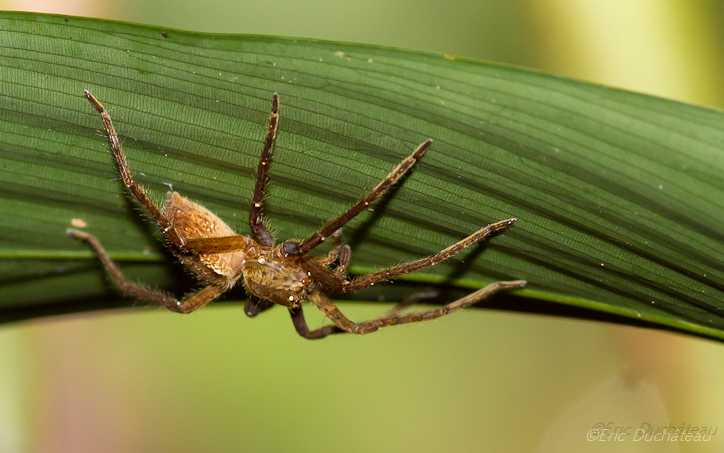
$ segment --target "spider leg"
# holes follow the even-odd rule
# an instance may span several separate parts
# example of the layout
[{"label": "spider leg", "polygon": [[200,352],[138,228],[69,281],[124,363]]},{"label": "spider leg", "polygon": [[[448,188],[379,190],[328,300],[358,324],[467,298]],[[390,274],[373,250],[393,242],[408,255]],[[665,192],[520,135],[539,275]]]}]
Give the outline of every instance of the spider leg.
[{"label": "spider leg", "polygon": [[420,322],[439,318],[465,308],[489,296],[494,293],[504,289],[523,287],[526,283],[524,280],[491,283],[469,295],[441,307],[413,313],[400,314],[394,309],[389,313],[369,321],[361,323],[356,323],[347,318],[325,294],[316,291],[309,294],[309,299],[337,326],[347,332],[358,334],[365,334],[377,331],[381,328],[395,325]]},{"label": "spider leg", "polygon": [[163,291],[151,289],[140,284],[127,281],[98,240],[90,234],[74,229],[67,229],[66,233],[77,239],[87,242],[96,253],[109,277],[125,297],[132,297],[166,307],[172,311],[180,313],[190,313],[205,305],[218,297],[226,290],[222,287],[211,285],[191,294],[179,301],[172,295]]},{"label": "spider leg", "polygon": [[180,313],[187,314],[195,311],[216,299],[228,289],[221,286],[210,285],[186,296],[180,301],[176,302],[176,306],[166,306],[169,310]]},{"label": "spider leg", "polygon": [[262,215],[265,191],[268,180],[269,166],[272,156],[279,120],[279,107],[278,94],[274,92],[272,102],[272,110],[269,117],[266,137],[260,160],[257,169],[255,187],[253,196],[249,211],[249,223],[252,234],[256,241],[263,245],[270,247],[275,243],[273,237],[263,222]]},{"label": "spider leg", "polygon": [[337,326],[325,326],[310,332],[303,313],[302,306],[295,308],[290,308],[289,311],[295,328],[299,335],[308,339],[318,339],[323,338],[331,334],[344,333],[344,330]]},{"label": "spider leg", "polygon": [[121,148],[120,142],[110,116],[103,106],[88,90],[84,90],[84,94],[87,99],[96,109],[100,114],[111,145],[111,149],[117,163],[119,173],[123,183],[127,189],[143,206],[159,225],[167,239],[174,244],[180,247],[184,245],[184,241],[180,238],[168,219],[163,213],[151,200],[143,187],[136,183],[127,164],[126,157]]},{"label": "spider leg", "polygon": [[379,282],[389,280],[398,276],[425,269],[432,266],[453,256],[473,244],[485,238],[494,232],[507,228],[515,224],[517,219],[513,218],[486,226],[464,239],[454,244],[434,255],[404,263],[385,269],[358,277],[348,282],[344,282],[342,289],[335,289],[335,291],[341,291],[345,292],[354,291],[365,288]]},{"label": "spider leg", "polygon": [[188,239],[183,247],[185,251],[191,252],[197,254],[213,254],[226,253],[240,250],[244,250],[249,247],[250,240],[244,236],[227,236],[225,237]]},{"label": "spider leg", "polygon": [[427,141],[419,145],[415,151],[408,157],[401,162],[388,176],[369,192],[367,196],[357,202],[347,211],[336,219],[328,223],[312,236],[294,250],[292,255],[304,255],[319,245],[327,238],[346,224],[364,210],[388,189],[392,185],[396,182],[421,158],[432,143],[432,139]]}]

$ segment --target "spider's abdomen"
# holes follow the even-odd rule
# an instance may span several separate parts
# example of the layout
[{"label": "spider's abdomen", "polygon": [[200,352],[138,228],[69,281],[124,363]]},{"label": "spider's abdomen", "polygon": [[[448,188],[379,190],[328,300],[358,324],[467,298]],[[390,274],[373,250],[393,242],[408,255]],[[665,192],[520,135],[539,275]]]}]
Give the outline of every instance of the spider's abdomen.
[{"label": "spider's abdomen", "polygon": [[306,274],[301,271],[296,272],[291,269],[286,269],[278,264],[263,258],[246,262],[243,269],[244,281],[248,291],[258,298],[289,307],[297,307],[301,301],[307,297],[305,288],[307,281]]},{"label": "spider's abdomen", "polygon": [[[207,209],[200,205],[190,201],[176,192],[168,192],[165,207],[165,214],[173,227],[182,240],[236,236],[238,234],[218,217]],[[200,253],[191,257],[179,255],[180,260],[202,279],[214,284],[224,283],[231,286],[241,272],[246,256],[244,249],[227,253]]]}]

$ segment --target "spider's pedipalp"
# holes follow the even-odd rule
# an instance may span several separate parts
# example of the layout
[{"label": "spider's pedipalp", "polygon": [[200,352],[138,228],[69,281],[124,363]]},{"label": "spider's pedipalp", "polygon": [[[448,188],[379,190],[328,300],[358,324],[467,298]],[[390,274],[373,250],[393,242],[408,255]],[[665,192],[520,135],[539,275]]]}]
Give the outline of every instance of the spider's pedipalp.
[{"label": "spider's pedipalp", "polygon": [[287,241],[282,244],[282,250],[284,257],[291,256],[300,256],[299,249],[300,244],[294,241]]}]

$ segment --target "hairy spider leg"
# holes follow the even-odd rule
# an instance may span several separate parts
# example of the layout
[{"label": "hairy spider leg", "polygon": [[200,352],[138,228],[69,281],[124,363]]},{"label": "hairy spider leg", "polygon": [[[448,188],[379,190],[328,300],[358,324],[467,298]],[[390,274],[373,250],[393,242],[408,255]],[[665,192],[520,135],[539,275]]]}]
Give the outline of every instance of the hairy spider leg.
[{"label": "hairy spider leg", "polygon": [[[515,224],[517,219],[513,218],[486,226],[464,239],[433,255],[361,276],[349,282],[332,274],[329,270],[311,261],[304,267],[311,270],[314,278],[323,283],[322,287],[310,293],[308,297],[340,330],[330,329],[331,325],[310,332],[302,314],[292,313],[293,320],[298,333],[306,338],[317,339],[331,334],[345,332],[360,334],[370,333],[388,326],[424,321],[441,317],[467,307],[486,298],[496,292],[507,289],[525,287],[526,280],[495,282],[465,297],[438,308],[412,313],[402,314],[405,308],[411,304],[414,300],[406,300],[388,312],[372,320],[362,323],[355,323],[345,316],[324,293],[332,291],[343,292],[355,291],[409,273],[428,268],[451,257],[475,243],[482,240],[493,233],[507,228]],[[296,310],[303,310],[299,306]]]},{"label": "hairy spider leg", "polygon": [[[290,309],[290,313],[292,317],[293,323],[298,334],[307,339],[319,339],[331,334],[344,333],[348,332],[337,325],[329,326],[324,326],[315,330],[310,331],[307,324],[301,306],[294,309]],[[437,295],[437,292],[429,292],[425,293],[416,293],[408,296],[395,307],[378,318],[381,320],[394,317],[398,315],[411,305],[422,299],[434,297]]]},{"label": "hairy spider leg", "polygon": [[331,235],[341,228],[368,207],[390,187],[398,181],[425,153],[432,143],[431,139],[428,140],[419,145],[411,155],[405,159],[396,167],[376,186],[370,191],[368,195],[353,205],[350,209],[334,220],[328,223],[321,229],[300,245],[290,254],[299,256],[304,255],[319,245]]},{"label": "hairy spider leg", "polygon": [[120,142],[110,116],[103,106],[88,90],[84,90],[84,94],[87,99],[96,109],[100,114],[108,137],[110,142],[112,152],[115,158],[122,181],[127,189],[143,206],[146,210],[155,220],[162,230],[165,236],[170,242],[179,247],[183,247],[185,242],[177,233],[166,216],[150,199],[147,194],[145,189],[134,180],[131,172],[127,164],[126,157],[121,148]]},{"label": "hairy spider leg", "polygon": [[494,223],[482,228],[464,239],[450,246],[434,255],[404,263],[365,275],[360,276],[348,282],[343,282],[341,288],[334,290],[345,292],[356,291],[380,282],[392,279],[396,277],[428,268],[433,266],[453,256],[472,245],[484,239],[495,232],[502,230],[514,225],[518,219],[512,218],[507,220]]},{"label": "hairy spider leg", "polygon": [[254,192],[249,211],[249,223],[252,234],[255,240],[259,243],[268,247],[272,247],[274,243],[273,237],[264,223],[262,216],[265,192],[268,181],[269,167],[271,160],[279,122],[279,105],[278,94],[275,92],[272,99],[272,110],[269,117],[266,137],[257,170],[256,175]]},{"label": "hairy spider leg", "polygon": [[148,301],[165,307],[172,311],[180,313],[190,313],[209,303],[226,291],[224,287],[212,285],[205,287],[198,291],[189,294],[180,301],[167,292],[152,289],[140,284],[127,281],[98,240],[93,235],[74,229],[65,230],[70,236],[88,243],[98,256],[107,274],[125,297],[134,297],[138,299]]},{"label": "hairy spider leg", "polygon": [[[417,312],[402,314],[396,309],[379,317],[363,323],[355,323],[345,316],[323,292],[315,291],[309,294],[309,299],[340,329],[346,332],[357,334],[364,334],[371,333],[388,326],[426,321],[439,318],[470,306],[501,290],[515,288],[521,288],[525,286],[526,282],[522,280],[516,281],[506,281],[492,283],[462,298],[441,307]],[[300,328],[294,322],[298,332],[307,338],[320,338],[339,331],[332,329],[327,326],[309,333],[310,337],[303,335],[306,325]]]}]

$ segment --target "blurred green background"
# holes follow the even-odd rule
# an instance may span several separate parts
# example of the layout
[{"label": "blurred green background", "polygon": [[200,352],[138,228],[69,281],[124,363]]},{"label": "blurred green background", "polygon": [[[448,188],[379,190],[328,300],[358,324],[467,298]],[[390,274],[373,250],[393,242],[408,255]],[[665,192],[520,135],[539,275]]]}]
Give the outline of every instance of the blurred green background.
[{"label": "blurred green background", "polygon": [[[586,433],[599,423],[616,427],[718,426],[724,422],[724,395],[718,390],[724,378],[724,350],[721,344],[668,333],[550,317],[472,310],[432,323],[391,328],[366,337],[340,336],[314,343],[298,338],[284,309],[273,310],[253,320],[246,319],[239,306],[211,307],[183,317],[160,310],[141,309],[49,318],[0,328],[0,452],[249,451],[253,452],[304,451],[655,451],[710,452],[724,449],[724,431],[707,442],[632,442],[587,442]],[[720,74],[724,73],[724,3],[704,0],[583,0],[448,1],[412,0],[353,2],[324,0],[251,2],[222,0],[0,1],[0,8],[101,17],[197,31],[295,36],[402,47],[521,65],[692,103],[722,108],[724,100]],[[372,317],[380,309],[345,303],[343,309],[356,319]],[[310,310],[307,317],[314,324],[323,316]]]}]

